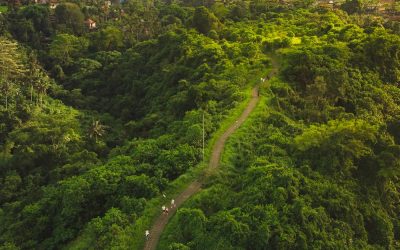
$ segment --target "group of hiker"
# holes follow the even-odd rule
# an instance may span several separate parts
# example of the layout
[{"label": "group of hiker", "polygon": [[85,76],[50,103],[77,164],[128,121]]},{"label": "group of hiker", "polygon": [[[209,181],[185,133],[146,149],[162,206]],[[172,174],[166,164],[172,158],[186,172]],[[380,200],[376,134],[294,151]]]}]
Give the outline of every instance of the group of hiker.
[{"label": "group of hiker", "polygon": [[[169,213],[169,208],[164,205],[160,208],[162,208],[162,211],[164,215],[168,215]],[[172,209],[176,207],[175,201],[173,198],[171,201],[171,205],[170,209]],[[150,231],[148,230],[146,230],[145,233],[146,240],[148,240],[150,236]],[[163,197],[166,198],[165,194],[163,194]]]},{"label": "group of hiker", "polygon": [[[168,206],[167,208],[164,204],[162,207],[163,214],[167,214],[168,216],[169,211]],[[175,201],[173,198],[171,201],[171,209],[175,207],[176,207],[175,202]]]}]

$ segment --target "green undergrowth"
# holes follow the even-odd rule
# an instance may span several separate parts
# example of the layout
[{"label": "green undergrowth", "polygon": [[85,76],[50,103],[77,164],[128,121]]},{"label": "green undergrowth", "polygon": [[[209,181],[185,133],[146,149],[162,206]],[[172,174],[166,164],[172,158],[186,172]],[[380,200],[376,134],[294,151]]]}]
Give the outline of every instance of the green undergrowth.
[{"label": "green undergrowth", "polygon": [[[358,6],[344,4],[342,10],[326,10],[304,5],[297,1],[291,6],[253,1],[212,4],[200,7],[194,2],[170,4],[157,2],[150,6],[144,1],[129,1],[119,6],[121,16],[114,12],[104,15],[102,7],[79,1],[61,4],[54,11],[47,5],[11,1],[0,18],[0,200],[0,249],[142,249],[144,242],[144,231],[151,228],[160,212],[160,207],[188,187],[192,181],[202,182],[202,190],[188,200],[177,212],[164,233],[160,248],[169,250],[242,249],[396,249],[400,247],[400,183],[400,114],[399,23],[372,18],[350,8]],[[209,161],[215,146],[243,112],[251,99],[251,90],[269,70],[269,62],[282,73],[260,85],[260,102],[237,132],[227,140],[219,168],[209,168]],[[97,21],[98,27],[90,32],[82,25],[87,18]],[[206,150],[202,140],[205,131]]]},{"label": "green undergrowth", "polygon": [[8,11],[8,7],[6,6],[4,6],[0,5],[0,13],[6,13]]},{"label": "green undergrowth", "polygon": [[218,139],[232,124],[241,114],[243,112],[251,98],[252,90],[255,85],[259,82],[260,75],[263,76],[267,74],[271,69],[268,69],[263,72],[253,74],[257,76],[250,80],[247,88],[243,91],[244,95],[244,99],[233,109],[229,113],[221,124],[219,128],[212,136],[210,140],[209,140],[205,149],[205,159],[196,167],[191,169],[187,172],[171,183],[165,194],[167,198],[160,197],[154,199],[149,202],[144,212],[144,215],[136,222],[136,226],[133,232],[133,237],[130,243],[133,249],[142,249],[145,243],[143,235],[144,231],[151,228],[151,226],[158,217],[160,213],[160,207],[169,201],[171,197],[176,197],[193,181],[198,178],[202,179],[204,176],[208,176],[212,174],[207,169],[212,149],[215,143]]},{"label": "green undergrowth", "polygon": [[[219,169],[214,169],[207,173],[207,176],[211,176],[216,174],[220,171],[225,171],[228,164],[230,160],[235,154],[235,150],[233,146],[242,136],[241,135],[245,130],[246,132],[251,125],[251,120],[255,117],[260,113],[265,112],[265,109],[268,109],[268,103],[270,100],[268,92],[268,85],[264,85],[260,87],[260,93],[267,93],[263,96],[261,96],[259,102],[255,108],[249,116],[237,131],[228,138],[226,142],[221,156],[220,165]],[[218,139],[235,121],[239,117],[246,107],[248,103],[251,98],[251,92],[252,88],[246,90],[246,96],[245,100],[238,105],[224,121],[221,125],[220,129],[216,132],[214,134],[212,138],[209,142],[206,152],[208,162],[211,152],[213,146]],[[173,226],[169,226],[175,222],[172,222],[167,225],[160,239],[157,249],[168,249],[171,242],[169,242],[168,237],[175,230]],[[206,181],[206,187],[212,181],[212,177]],[[263,75],[267,75],[271,69],[270,69]],[[170,221],[174,221],[174,216]],[[207,165],[203,165],[202,168],[203,168]],[[257,80],[260,78],[256,78]]]},{"label": "green undergrowth", "polygon": [[241,139],[242,137],[243,139],[243,134],[249,132],[248,130],[252,130],[251,129],[252,120],[256,117],[261,113],[265,113],[268,109],[268,104],[270,100],[269,96],[262,96],[257,106],[253,112],[250,115],[242,125],[240,130],[239,128],[233,135],[229,137],[224,148],[224,150],[221,159],[221,167],[220,171],[222,171],[227,170],[224,168],[229,168],[229,163],[232,162],[232,157],[233,157],[237,154],[234,144],[236,144],[240,143]]}]

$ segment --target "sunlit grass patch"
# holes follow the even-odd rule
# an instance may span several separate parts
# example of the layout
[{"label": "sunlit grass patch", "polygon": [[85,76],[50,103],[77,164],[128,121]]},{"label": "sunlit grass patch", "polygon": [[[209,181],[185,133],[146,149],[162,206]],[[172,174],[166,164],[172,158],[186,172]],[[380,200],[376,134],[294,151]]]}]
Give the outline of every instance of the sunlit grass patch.
[{"label": "sunlit grass patch", "polygon": [[4,6],[0,5],[0,13],[6,13],[8,11],[8,7],[6,6]]},{"label": "sunlit grass patch", "polygon": [[292,45],[297,45],[301,44],[301,38],[299,37],[293,37],[291,41]]}]

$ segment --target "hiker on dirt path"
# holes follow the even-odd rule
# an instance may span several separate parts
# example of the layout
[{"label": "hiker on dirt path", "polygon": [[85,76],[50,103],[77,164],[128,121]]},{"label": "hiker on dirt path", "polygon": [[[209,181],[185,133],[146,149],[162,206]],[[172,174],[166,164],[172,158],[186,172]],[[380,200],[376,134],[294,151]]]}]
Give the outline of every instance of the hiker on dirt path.
[{"label": "hiker on dirt path", "polygon": [[173,198],[171,201],[171,209],[174,207],[176,207],[175,202],[175,201]]},{"label": "hiker on dirt path", "polygon": [[166,215],[167,214],[168,216],[169,211],[167,207],[165,210]]},{"label": "hiker on dirt path", "polygon": [[145,232],[146,240],[148,240],[150,234],[149,230],[146,230]]},{"label": "hiker on dirt path", "polygon": [[165,204],[164,206],[163,204],[162,209],[162,210],[165,215],[166,209]]}]

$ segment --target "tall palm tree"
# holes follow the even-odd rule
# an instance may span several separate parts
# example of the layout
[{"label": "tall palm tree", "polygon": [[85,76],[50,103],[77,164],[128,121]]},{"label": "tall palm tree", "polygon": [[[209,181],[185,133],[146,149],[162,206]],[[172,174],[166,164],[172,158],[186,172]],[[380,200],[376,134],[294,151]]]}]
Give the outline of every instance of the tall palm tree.
[{"label": "tall palm tree", "polygon": [[36,57],[33,53],[30,53],[28,58],[29,60],[29,73],[30,77],[28,82],[30,90],[30,100],[32,104],[33,102],[33,91],[37,81],[38,81],[39,75],[39,67],[37,62]]},{"label": "tall palm tree", "polygon": [[18,94],[18,88],[17,84],[13,80],[5,78],[0,76],[0,92],[3,93],[4,93],[5,101],[5,109],[8,110],[9,102],[9,98],[13,96]]},{"label": "tall palm tree", "polygon": [[44,72],[40,71],[39,74],[39,78],[38,76],[37,80],[35,84],[35,87],[37,91],[38,95],[38,100],[39,106],[42,106],[43,104],[43,95],[44,97],[47,93],[47,89],[48,89],[50,85],[50,81],[48,77]]},{"label": "tall palm tree", "polygon": [[91,138],[95,138],[95,142],[97,143],[97,141],[98,137],[102,137],[104,134],[107,127],[107,126],[101,124],[100,121],[96,120],[96,121],[93,120],[92,124],[89,130],[89,137]]}]

